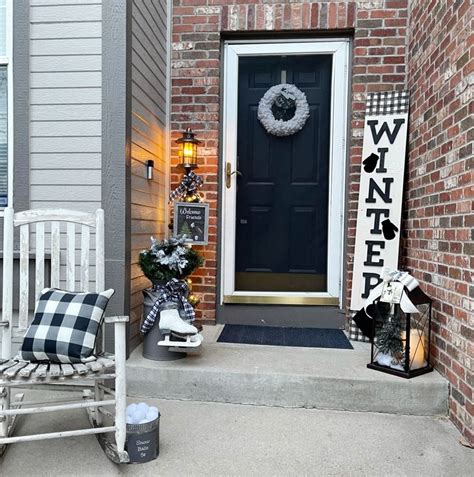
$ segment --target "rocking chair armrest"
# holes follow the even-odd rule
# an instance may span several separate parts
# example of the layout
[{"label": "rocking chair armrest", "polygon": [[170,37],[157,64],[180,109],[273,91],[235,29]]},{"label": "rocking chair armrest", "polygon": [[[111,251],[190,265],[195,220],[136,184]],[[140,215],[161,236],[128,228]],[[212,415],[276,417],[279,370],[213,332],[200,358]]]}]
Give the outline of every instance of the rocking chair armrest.
[{"label": "rocking chair armrest", "polygon": [[129,321],[129,317],[127,316],[114,316],[112,317],[105,317],[105,323],[126,323]]}]

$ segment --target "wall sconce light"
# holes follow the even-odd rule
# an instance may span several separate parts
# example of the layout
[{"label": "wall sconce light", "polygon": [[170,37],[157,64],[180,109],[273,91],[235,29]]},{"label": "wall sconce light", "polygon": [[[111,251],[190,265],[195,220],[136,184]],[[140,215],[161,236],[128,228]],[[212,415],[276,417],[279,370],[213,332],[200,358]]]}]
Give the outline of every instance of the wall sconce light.
[{"label": "wall sconce light", "polygon": [[197,164],[197,146],[202,142],[195,138],[195,135],[190,128],[186,128],[188,129],[183,133],[182,137],[176,140],[176,142],[180,147],[178,155],[179,155],[179,164],[186,169],[187,173],[191,170],[198,167]]},{"label": "wall sconce light", "polygon": [[147,160],[145,164],[146,166],[146,176],[147,180],[151,180],[153,179],[154,161],[152,160]]}]

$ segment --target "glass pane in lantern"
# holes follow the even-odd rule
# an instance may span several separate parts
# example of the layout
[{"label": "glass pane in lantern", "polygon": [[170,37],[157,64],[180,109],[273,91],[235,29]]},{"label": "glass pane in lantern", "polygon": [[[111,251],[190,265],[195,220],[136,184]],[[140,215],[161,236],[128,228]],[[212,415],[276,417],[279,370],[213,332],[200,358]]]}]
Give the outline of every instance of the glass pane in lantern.
[{"label": "glass pane in lantern", "polygon": [[404,316],[400,311],[400,307],[392,304],[377,302],[378,317],[376,324],[373,361],[378,364],[399,370],[403,370],[403,351],[404,349],[402,337],[402,330],[404,327]]},{"label": "glass pane in lantern", "polygon": [[189,164],[194,164],[196,159],[197,151],[196,144],[187,142],[183,142],[183,162]]},{"label": "glass pane in lantern", "polygon": [[[417,307],[420,312],[410,315],[410,335],[409,364],[409,369],[413,370],[425,367],[428,363],[428,337],[429,315],[429,304],[422,304]],[[405,341],[406,339],[406,332],[405,334]]]}]

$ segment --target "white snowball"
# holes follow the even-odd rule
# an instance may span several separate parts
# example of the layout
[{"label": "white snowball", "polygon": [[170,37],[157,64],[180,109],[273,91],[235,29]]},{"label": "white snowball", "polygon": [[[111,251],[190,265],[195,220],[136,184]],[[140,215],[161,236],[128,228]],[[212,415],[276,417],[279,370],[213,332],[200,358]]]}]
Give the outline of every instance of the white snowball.
[{"label": "white snowball", "polygon": [[126,409],[126,414],[132,416],[135,411],[137,407],[137,405],[136,403],[132,403],[128,405]]},{"label": "white snowball", "polygon": [[153,411],[150,409],[146,415],[146,419],[150,422],[158,418],[158,413]]},{"label": "white snowball", "polygon": [[154,406],[150,406],[149,409],[149,411],[152,411],[157,413],[158,415],[159,413],[159,412],[158,408]]},{"label": "white snowball", "polygon": [[138,423],[145,418],[146,414],[142,409],[137,409],[133,415],[132,418],[134,422],[134,423]]},{"label": "white snowball", "polygon": [[140,424],[144,424],[150,422],[148,420],[144,419],[139,422],[137,423]]},{"label": "white snowball", "polygon": [[137,409],[143,410],[145,413],[146,414],[149,408],[148,404],[144,403],[145,402],[141,402],[137,405]]},{"label": "white snowball", "polygon": [[132,416],[128,415],[126,417],[126,423],[129,424],[134,424],[134,422]]}]

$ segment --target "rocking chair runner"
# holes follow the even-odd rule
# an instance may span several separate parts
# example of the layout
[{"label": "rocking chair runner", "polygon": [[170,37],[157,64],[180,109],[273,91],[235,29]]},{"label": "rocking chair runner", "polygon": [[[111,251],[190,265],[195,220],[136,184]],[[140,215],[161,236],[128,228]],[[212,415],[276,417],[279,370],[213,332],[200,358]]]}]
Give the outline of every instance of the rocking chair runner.
[{"label": "rocking chair runner", "polygon": [[[6,208],[4,218],[3,291],[2,315],[0,326],[2,341],[2,350],[0,362],[0,456],[9,443],[83,435],[95,434],[108,457],[116,463],[128,462],[128,453],[124,450],[126,433],[126,378],[125,374],[126,324],[128,317],[105,317],[105,323],[114,323],[115,335],[115,356],[104,354],[104,334],[100,333],[96,342],[96,360],[82,364],[28,363],[12,359],[12,341],[17,335],[22,336],[28,327],[29,305],[29,266],[33,254],[35,262],[35,300],[45,286],[45,269],[50,268],[50,287],[61,288],[61,269],[66,271],[65,288],[72,291],[89,291],[90,281],[90,230],[95,230],[95,292],[104,291],[104,211],[100,209],[93,214],[61,209],[53,210],[32,210],[16,213],[10,208]],[[86,408],[92,428],[23,436],[12,436],[17,415],[67,410]],[[10,388],[33,388],[37,385],[51,385],[51,389],[58,388],[58,384],[66,384],[88,388],[83,391],[82,400],[74,402],[34,403],[23,403],[23,394],[18,394],[11,401]],[[14,231],[17,226],[19,230],[20,245],[18,313],[14,313],[13,295],[14,245]],[[79,288],[76,284],[76,226],[81,233]],[[45,267],[45,237],[51,244],[51,267]],[[105,386],[105,380],[115,379],[115,392]],[[104,426],[104,416],[114,420],[112,425]],[[115,433],[115,442],[107,440],[106,433]],[[112,406],[116,409],[114,414],[105,408]],[[35,246],[30,248],[30,239],[36,241]],[[66,246],[63,250],[60,244],[66,240]],[[65,233],[61,234],[61,228],[66,228]],[[60,260],[66,257],[65,264]]]}]

